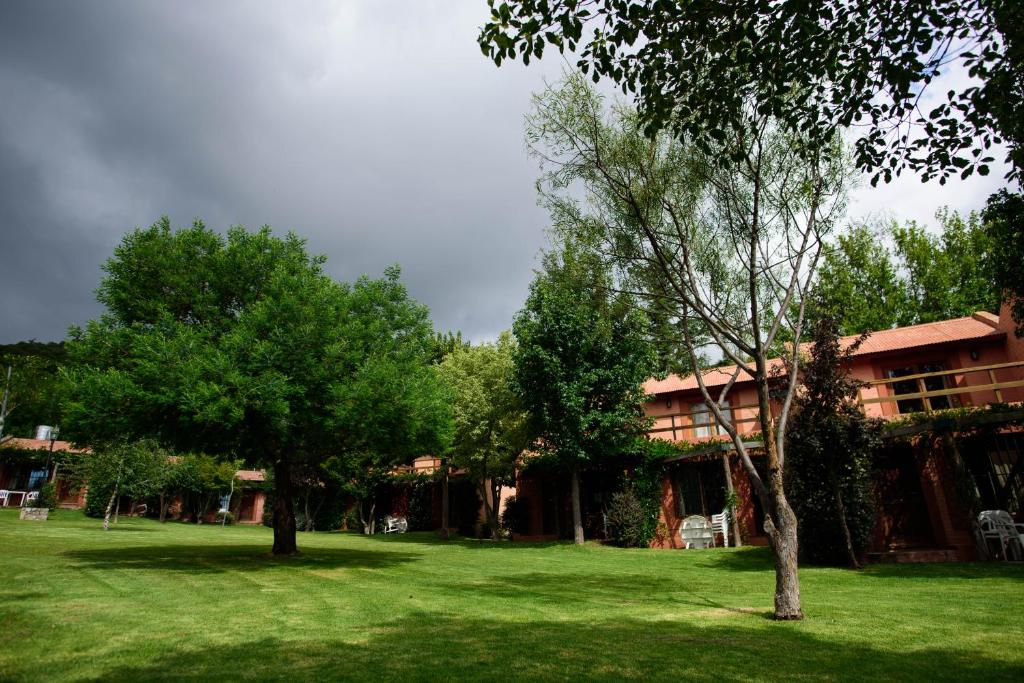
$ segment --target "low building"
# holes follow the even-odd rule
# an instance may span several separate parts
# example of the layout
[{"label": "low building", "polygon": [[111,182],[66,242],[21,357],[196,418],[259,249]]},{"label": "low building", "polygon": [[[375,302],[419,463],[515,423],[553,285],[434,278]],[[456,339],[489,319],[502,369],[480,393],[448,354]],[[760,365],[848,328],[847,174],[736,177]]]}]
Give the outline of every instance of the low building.
[{"label": "low building", "polygon": [[[1024,339],[1017,338],[1007,305],[998,316],[982,311],[969,317],[887,330],[871,334],[852,356],[850,374],[864,383],[859,398],[865,414],[888,420],[888,447],[875,484],[880,519],[869,551],[881,555],[899,553],[898,559],[968,559],[974,556],[975,543],[968,514],[958,500],[949,459],[932,447],[913,445],[913,434],[928,432],[937,416],[955,416],[966,432],[975,419],[989,422],[986,438],[957,438],[959,451],[970,470],[983,505],[987,508],[1006,509],[1018,517],[1024,512],[1024,434],[1008,425],[1021,418],[1024,398]],[[668,548],[681,547],[679,528],[683,518],[694,513],[709,517],[725,508],[726,475],[730,476],[739,502],[737,513],[744,543],[764,544],[761,507],[731,441],[706,407],[695,376],[671,376],[648,381],[645,387],[650,397],[644,408],[653,421],[649,436],[688,446],[666,464],[661,505],[661,532],[653,545]],[[556,537],[567,532],[566,483],[555,473],[521,476],[517,493],[530,504],[530,537]],[[760,426],[752,377],[741,374],[726,396],[726,411],[750,445],[755,466],[759,466]],[[598,472],[584,476],[584,496],[591,512],[590,531],[600,536],[598,512],[606,494]],[[734,374],[735,366],[710,369],[701,375],[710,391],[721,391]],[[997,412],[961,410],[1006,403],[1009,408]]]},{"label": "low building", "polygon": [[[78,509],[85,506],[87,487],[72,487],[59,473],[64,454],[90,454],[92,449],[75,447],[71,442],[54,439],[36,439],[5,437],[0,443],[0,507],[21,507],[48,482],[57,482],[57,504],[59,508]],[[266,494],[262,486],[266,476],[263,470],[239,470],[236,474],[240,487],[232,498],[231,510],[239,524],[262,524]],[[124,499],[119,502],[121,512],[131,512],[130,507],[133,501]],[[172,512],[180,509],[180,501],[175,501],[169,506]],[[216,512],[210,512],[208,516],[211,522]]]}]

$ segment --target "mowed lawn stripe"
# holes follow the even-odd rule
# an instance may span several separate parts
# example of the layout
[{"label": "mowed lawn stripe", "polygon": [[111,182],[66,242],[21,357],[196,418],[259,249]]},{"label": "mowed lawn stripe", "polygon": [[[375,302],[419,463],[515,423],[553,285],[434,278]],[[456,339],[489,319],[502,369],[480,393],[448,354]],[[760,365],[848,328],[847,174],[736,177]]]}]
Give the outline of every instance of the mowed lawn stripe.
[{"label": "mowed lawn stripe", "polygon": [[220,527],[124,518],[109,533],[77,511],[57,511],[48,522],[23,522],[6,509],[0,513],[0,679],[21,681],[156,680],[495,680],[820,680],[919,679],[946,680],[1022,680],[1024,676],[1024,566],[1001,564],[874,566],[862,571],[803,567],[801,574],[807,621],[779,624],[770,620],[773,580],[769,554],[761,548],[678,551],[623,550],[590,543],[583,546],[458,540],[441,544],[430,533],[367,537],[349,533],[300,533],[301,557],[277,558],[270,556],[271,533],[263,527]]}]

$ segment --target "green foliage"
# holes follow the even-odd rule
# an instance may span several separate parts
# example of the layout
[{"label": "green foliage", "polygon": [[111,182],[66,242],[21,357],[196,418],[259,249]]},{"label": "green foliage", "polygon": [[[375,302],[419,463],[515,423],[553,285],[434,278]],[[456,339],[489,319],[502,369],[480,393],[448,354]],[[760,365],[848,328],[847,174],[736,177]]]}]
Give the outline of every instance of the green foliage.
[{"label": "green foliage", "polygon": [[518,496],[512,496],[505,500],[505,506],[502,512],[501,519],[501,524],[502,528],[512,533],[525,534],[529,532],[529,503],[528,499]]},{"label": "green foliage", "polygon": [[547,255],[543,270],[533,281],[526,303],[517,316],[513,327],[516,338],[514,387],[530,413],[534,433],[539,437],[534,447],[544,457],[553,458],[566,468],[574,468],[615,456],[628,449],[650,424],[641,407],[645,398],[643,383],[652,375],[658,361],[647,334],[647,319],[634,305],[631,297],[612,292],[610,273],[593,254],[568,243],[561,252]]},{"label": "green foliage", "polygon": [[[37,342],[18,342],[20,343],[0,346],[0,395],[4,390],[9,366],[11,373],[6,415],[2,417],[2,436],[34,437],[36,425],[59,425],[62,419],[61,386],[58,368],[64,357],[64,344],[45,344]],[[66,430],[63,436],[68,437]]]},{"label": "green foliage", "polygon": [[236,522],[234,515],[230,512],[224,512],[218,511],[215,516],[215,524],[221,524],[232,525]]},{"label": "green foliage", "polygon": [[57,494],[57,485],[53,482],[48,482],[42,486],[39,491],[39,495],[33,506],[43,508],[54,509],[58,503]]},{"label": "green foliage", "polygon": [[432,477],[420,476],[408,484],[407,499],[407,511],[406,516],[410,531],[428,531],[434,529],[433,514],[433,497],[437,484]]},{"label": "green foliage", "polygon": [[966,219],[944,208],[936,215],[943,232],[937,237],[912,221],[903,225],[894,222],[879,230],[860,224],[839,237],[837,243],[826,255],[818,278],[817,289],[824,307],[838,315],[841,334],[849,335],[970,315],[979,310],[998,311],[1000,299],[999,288],[991,275],[990,263],[1002,248],[987,232],[978,215],[972,212]]},{"label": "green foliage", "polygon": [[431,355],[432,362],[439,363],[448,355],[459,349],[469,349],[471,345],[469,341],[463,340],[461,331],[453,332],[449,331],[445,333],[435,332],[433,340],[433,349]]},{"label": "green foliage", "polygon": [[[362,276],[352,285],[335,283],[323,271],[324,257],[308,254],[304,241],[293,234],[276,238],[267,227],[253,233],[236,226],[222,236],[197,222],[189,229],[173,231],[166,217],[149,228],[128,234],[104,267],[107,274],[97,293],[108,312],[73,333],[67,349],[75,365],[66,374],[70,387],[67,419],[81,440],[100,446],[120,439],[150,436],[180,452],[203,452],[279,469],[287,475],[274,481],[279,486],[291,486],[291,467],[320,464],[333,455],[374,453],[377,460],[393,463],[440,447],[439,433],[447,422],[434,370],[427,365],[434,345],[427,309],[409,298],[397,267],[388,268],[380,280]],[[280,552],[294,551],[294,537],[281,544]],[[291,526],[282,518],[283,531]]]},{"label": "green foliage", "polygon": [[[805,157],[828,149],[836,130],[856,124],[864,131],[856,143],[856,165],[887,182],[905,168],[942,181],[953,175],[988,174],[992,157],[983,154],[1001,139],[1009,143],[1009,158],[1021,173],[1021,103],[1024,92],[1024,44],[1019,3],[1009,0],[971,1],[824,0],[816,3],[785,3],[757,0],[742,3],[642,2],[551,2],[547,0],[489,0],[492,16],[477,38],[484,54],[500,65],[505,60],[541,58],[546,46],[573,53],[578,67],[596,81],[605,76],[637,99],[646,131],[670,130],[705,150],[747,132],[750,112],[779,121],[787,132],[800,135]],[[973,77],[952,87],[928,112],[919,108],[929,83],[956,61]]]},{"label": "green foliage", "polygon": [[647,547],[655,534],[649,519],[650,515],[645,507],[637,497],[632,488],[627,488],[622,491],[613,494],[606,513],[606,521],[609,539],[614,545],[633,548],[642,547]]},{"label": "green foliage", "polygon": [[482,489],[488,489],[485,501],[485,513],[493,535],[498,536],[499,524],[496,502],[502,485],[511,485],[514,480],[516,462],[532,440],[528,414],[519,395],[513,389],[515,341],[508,332],[503,332],[496,343],[457,348],[445,357],[438,369],[449,391],[454,429],[448,460],[454,468],[466,470]]},{"label": "green foliage", "polygon": [[682,450],[677,444],[657,439],[639,438],[622,464],[627,466],[621,479],[620,490],[613,496],[606,513],[609,537],[614,544],[626,547],[648,547],[657,534],[664,473],[664,458],[679,454]]},{"label": "green foliage", "polygon": [[[817,564],[856,564],[871,537],[875,522],[876,503],[873,497],[871,473],[875,456],[882,443],[882,421],[866,417],[856,402],[858,383],[848,377],[849,360],[859,343],[843,349],[839,342],[838,323],[833,316],[823,315],[816,321],[811,356],[804,365],[801,380],[803,390],[797,399],[787,436],[786,488],[799,522],[799,547],[804,560]],[[844,524],[850,535],[850,547],[847,546]]]},{"label": "green foliage", "polygon": [[112,494],[132,500],[142,500],[157,493],[163,485],[169,453],[152,440],[140,440],[109,444],[94,449],[92,453],[80,454],[69,464],[73,481],[87,483],[86,514],[92,516],[102,516]]},{"label": "green foliage", "polygon": [[979,216],[972,212],[965,221],[957,213],[944,209],[938,212],[937,218],[942,228],[941,236],[936,237],[912,222],[904,226],[893,226],[892,232],[901,266],[907,271],[907,288],[912,308],[916,313],[916,322],[929,322],[970,315],[977,310],[998,311],[1001,298],[999,290],[988,269],[987,262],[995,247],[981,225]]},{"label": "green foliage", "polygon": [[[1016,324],[1016,335],[1020,337],[1024,336],[1024,265],[1024,197],[1019,193],[1012,193],[1002,190],[990,197],[983,213],[983,218],[987,235],[993,246],[991,257],[992,272],[995,286],[1012,297],[1011,313]],[[1024,10],[1018,9],[1018,15],[1024,14]],[[1019,48],[1024,50],[1024,41]],[[1019,138],[1024,140],[1024,131]],[[1020,120],[1016,125],[1024,125]],[[1024,16],[1020,17],[1024,24]]]}]

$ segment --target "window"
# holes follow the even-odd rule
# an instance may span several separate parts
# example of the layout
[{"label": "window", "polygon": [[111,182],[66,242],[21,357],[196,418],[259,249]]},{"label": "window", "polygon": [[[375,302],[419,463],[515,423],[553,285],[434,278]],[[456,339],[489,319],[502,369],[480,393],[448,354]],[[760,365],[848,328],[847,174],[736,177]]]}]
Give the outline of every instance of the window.
[{"label": "window", "polygon": [[[695,403],[691,405],[691,414],[695,438],[703,438],[711,435],[711,427],[710,423],[713,421],[717,422],[705,403]],[[722,411],[727,420],[732,420],[731,410],[728,399],[722,403]],[[728,434],[724,427],[716,424],[717,427],[716,432],[719,436]]]},{"label": "window", "polygon": [[38,490],[46,483],[47,475],[47,468],[40,468],[31,470],[28,481],[27,490],[32,491]]},{"label": "window", "polygon": [[[915,377],[918,375],[944,371],[946,368],[944,363],[925,363],[917,365],[912,365],[888,370],[887,374],[889,378],[911,377],[915,378],[891,383],[893,395],[909,394],[917,394],[943,390],[951,387],[948,375],[933,377]],[[926,410],[942,410],[958,406],[955,398],[951,396],[933,396],[907,399],[897,401],[898,413],[922,412]]]}]

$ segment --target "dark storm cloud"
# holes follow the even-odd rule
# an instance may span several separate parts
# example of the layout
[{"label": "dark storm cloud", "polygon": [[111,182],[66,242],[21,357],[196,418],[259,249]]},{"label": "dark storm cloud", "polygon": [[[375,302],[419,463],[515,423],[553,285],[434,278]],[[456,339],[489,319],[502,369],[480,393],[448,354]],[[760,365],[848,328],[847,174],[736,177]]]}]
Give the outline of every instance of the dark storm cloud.
[{"label": "dark storm cloud", "polygon": [[211,227],[267,224],[308,237],[312,251],[326,253],[330,274],[345,280],[398,262],[413,295],[431,307],[438,328],[459,329],[474,339],[497,336],[523,300],[547,219],[534,202],[535,163],[524,152],[521,124],[531,93],[562,68],[556,60],[542,68],[494,67],[480,55],[474,37],[487,12],[483,1],[302,3],[42,3],[26,1],[0,4],[0,343],[29,338],[59,339],[71,323],[80,323],[100,313],[93,296],[103,262],[125,231],[168,214],[177,226],[201,216]]}]

